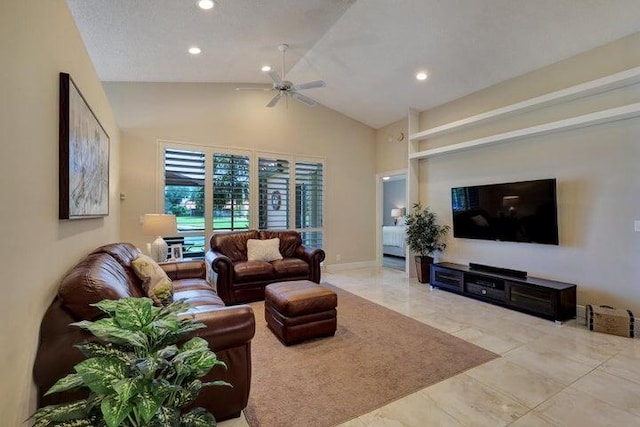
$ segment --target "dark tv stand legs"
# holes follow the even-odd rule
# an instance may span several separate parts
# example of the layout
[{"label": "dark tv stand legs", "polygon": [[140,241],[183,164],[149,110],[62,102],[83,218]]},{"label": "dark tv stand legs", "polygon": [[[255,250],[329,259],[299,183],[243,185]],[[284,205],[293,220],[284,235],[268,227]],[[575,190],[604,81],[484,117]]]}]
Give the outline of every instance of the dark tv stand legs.
[{"label": "dark tv stand legs", "polygon": [[567,283],[531,277],[513,276],[480,270],[472,269],[465,265],[450,263],[439,263],[431,265],[430,276],[430,289],[437,288],[452,292],[554,321],[558,324],[576,317],[576,285]]}]

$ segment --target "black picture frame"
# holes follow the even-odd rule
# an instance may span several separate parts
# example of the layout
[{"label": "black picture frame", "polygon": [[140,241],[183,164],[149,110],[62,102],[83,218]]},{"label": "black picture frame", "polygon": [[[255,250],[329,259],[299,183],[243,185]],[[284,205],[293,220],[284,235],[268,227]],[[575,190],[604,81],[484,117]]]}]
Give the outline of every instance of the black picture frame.
[{"label": "black picture frame", "polygon": [[109,216],[109,172],[110,138],[95,115],[71,77],[68,73],[60,73],[59,93],[59,219],[79,219]]}]

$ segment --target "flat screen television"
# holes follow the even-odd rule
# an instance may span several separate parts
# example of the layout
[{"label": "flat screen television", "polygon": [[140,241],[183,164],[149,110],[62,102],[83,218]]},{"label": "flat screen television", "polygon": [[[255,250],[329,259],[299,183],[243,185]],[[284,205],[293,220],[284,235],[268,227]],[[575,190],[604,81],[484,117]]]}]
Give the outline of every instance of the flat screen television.
[{"label": "flat screen television", "polygon": [[557,216],[556,183],[555,178],[529,181],[452,188],[453,237],[499,241],[522,242],[559,245]]}]

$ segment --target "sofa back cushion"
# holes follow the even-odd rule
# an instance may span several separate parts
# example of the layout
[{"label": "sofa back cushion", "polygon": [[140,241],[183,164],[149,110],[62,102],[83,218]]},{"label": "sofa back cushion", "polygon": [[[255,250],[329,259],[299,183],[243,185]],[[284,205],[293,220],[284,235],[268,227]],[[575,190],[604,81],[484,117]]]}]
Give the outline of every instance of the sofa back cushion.
[{"label": "sofa back cushion", "polygon": [[124,267],[129,279],[129,283],[136,288],[131,290],[133,296],[145,296],[146,294],[131,265],[131,262],[138,257],[141,251],[133,245],[129,243],[113,243],[98,247],[90,254],[102,253],[109,254]]},{"label": "sofa back cushion", "polygon": [[250,239],[260,239],[258,230],[247,230],[249,231],[234,232],[214,233],[210,240],[210,244],[211,250],[221,253],[231,259],[232,262],[245,261],[247,260],[247,241]]},{"label": "sofa back cushion", "polygon": [[278,238],[280,239],[279,250],[281,255],[286,258],[294,257],[294,255],[298,247],[302,245],[302,241],[300,233],[296,231],[286,230],[288,231],[260,231],[260,239],[269,239]]},{"label": "sofa back cushion", "polygon": [[138,297],[144,296],[139,290],[141,288],[137,278],[133,283],[129,273],[112,255],[104,253],[91,253],[81,261],[65,276],[58,290],[58,295],[64,308],[68,310],[76,320],[93,320],[103,315],[102,311],[89,305],[105,299],[117,299],[131,296]]}]

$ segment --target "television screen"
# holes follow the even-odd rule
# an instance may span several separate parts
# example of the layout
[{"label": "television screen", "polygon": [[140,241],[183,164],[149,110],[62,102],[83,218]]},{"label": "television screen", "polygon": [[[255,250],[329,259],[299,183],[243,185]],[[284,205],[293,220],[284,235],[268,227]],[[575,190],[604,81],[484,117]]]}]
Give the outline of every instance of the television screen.
[{"label": "television screen", "polygon": [[524,242],[558,245],[557,205],[556,200],[556,179],[545,179],[530,181],[452,188],[453,237],[501,241]]}]

